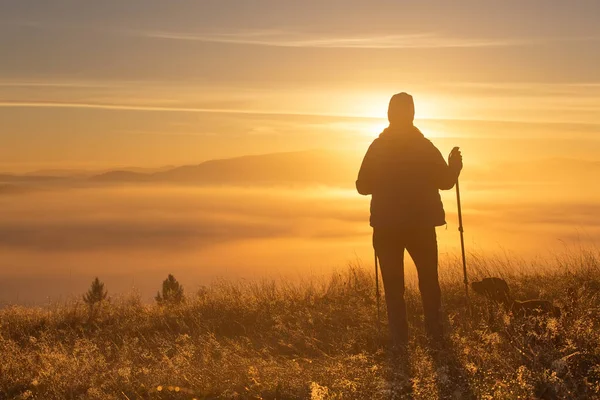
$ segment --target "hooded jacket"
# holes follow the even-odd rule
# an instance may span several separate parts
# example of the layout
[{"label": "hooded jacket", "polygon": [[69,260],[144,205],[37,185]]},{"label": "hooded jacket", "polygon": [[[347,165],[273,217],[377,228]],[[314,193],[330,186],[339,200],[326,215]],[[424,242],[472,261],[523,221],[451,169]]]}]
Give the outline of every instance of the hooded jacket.
[{"label": "hooded jacket", "polygon": [[414,126],[399,128],[389,126],[370,146],[363,160],[356,183],[357,191],[363,195],[372,195],[370,223],[372,227],[390,228],[412,226],[440,226],[445,224],[445,214],[439,191],[452,189],[460,173],[449,167],[439,150]]}]

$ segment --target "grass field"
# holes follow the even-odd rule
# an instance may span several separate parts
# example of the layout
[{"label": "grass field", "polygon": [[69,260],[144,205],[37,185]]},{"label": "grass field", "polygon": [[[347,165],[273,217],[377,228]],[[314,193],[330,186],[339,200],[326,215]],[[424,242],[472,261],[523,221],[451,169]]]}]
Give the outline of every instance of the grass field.
[{"label": "grass field", "polygon": [[133,294],[105,302],[93,313],[81,300],[39,308],[12,306],[0,309],[0,399],[389,399],[400,398],[433,399],[438,398],[525,399],[600,398],[600,252],[579,250],[547,261],[525,265],[514,259],[470,256],[473,279],[489,276],[504,276],[516,299],[540,298],[553,300],[562,310],[561,318],[513,316],[497,309],[482,298],[472,297],[472,317],[466,307],[458,262],[451,260],[455,273],[442,276],[443,303],[447,317],[447,341],[441,346],[430,346],[424,336],[420,298],[414,286],[406,291],[412,332],[408,355],[388,352],[385,321],[381,336],[377,330],[373,272],[371,268],[356,266],[332,275],[328,280],[299,283],[283,282],[217,282],[195,293],[187,290],[185,303],[173,306],[148,305]]}]

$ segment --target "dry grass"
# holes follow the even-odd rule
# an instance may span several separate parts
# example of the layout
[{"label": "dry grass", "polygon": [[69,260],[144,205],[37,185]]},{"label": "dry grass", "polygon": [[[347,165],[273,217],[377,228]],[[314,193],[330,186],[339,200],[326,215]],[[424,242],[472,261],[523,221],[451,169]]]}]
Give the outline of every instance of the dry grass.
[{"label": "dry grass", "polygon": [[548,263],[517,268],[515,259],[471,257],[474,279],[496,274],[507,279],[516,298],[550,298],[564,310],[560,319],[544,317],[515,317],[488,305],[482,298],[473,298],[473,314],[470,318],[465,303],[460,273],[443,276],[444,307],[447,314],[448,339],[440,351],[431,347],[424,336],[419,297],[414,287],[407,292],[412,337],[408,355],[388,352],[385,333],[379,336],[375,316],[373,274],[357,266],[333,275],[329,281],[298,284],[266,282],[237,284],[220,281],[187,298],[185,304],[168,307],[144,304],[134,295],[105,303],[91,319],[88,307],[80,301],[42,308],[8,307],[0,310],[0,399],[230,399],[333,399],[454,398],[511,399],[600,398],[600,258],[598,253],[581,250]]}]

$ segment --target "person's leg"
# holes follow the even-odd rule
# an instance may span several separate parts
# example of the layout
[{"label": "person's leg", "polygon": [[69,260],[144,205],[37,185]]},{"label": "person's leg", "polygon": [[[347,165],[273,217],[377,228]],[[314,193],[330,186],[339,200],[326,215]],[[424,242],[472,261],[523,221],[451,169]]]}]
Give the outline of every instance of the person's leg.
[{"label": "person's leg", "polygon": [[375,228],[373,236],[373,243],[380,265],[384,286],[390,332],[395,345],[401,345],[406,344],[408,340],[408,326],[406,314],[406,307],[404,297],[404,246],[403,242],[404,238],[399,234],[397,230],[381,229]]},{"label": "person's leg", "polygon": [[419,283],[419,288],[421,293],[424,311],[425,323],[428,334],[435,338],[441,338],[442,334],[441,311],[441,293],[438,276],[438,254],[437,241],[435,227],[414,228],[407,237],[407,249],[413,260],[417,268]]}]

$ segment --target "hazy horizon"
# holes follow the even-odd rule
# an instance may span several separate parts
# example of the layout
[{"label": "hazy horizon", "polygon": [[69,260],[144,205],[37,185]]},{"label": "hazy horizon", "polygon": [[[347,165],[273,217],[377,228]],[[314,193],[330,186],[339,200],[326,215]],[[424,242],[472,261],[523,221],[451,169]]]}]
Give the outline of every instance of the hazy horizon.
[{"label": "hazy horizon", "polygon": [[[0,195],[0,251],[4,254],[0,266],[0,302],[39,302],[79,295],[95,276],[101,276],[113,295],[130,292],[135,286],[144,299],[150,299],[167,273],[174,273],[191,292],[219,278],[238,279],[296,279],[326,275],[351,263],[372,264],[371,230],[368,224],[370,198],[357,195],[353,186],[353,162],[343,166],[337,161],[339,175],[323,176],[322,182],[295,180],[290,167],[299,163],[304,166],[303,173],[312,176],[310,152],[300,154],[288,164],[273,167],[272,180],[262,181],[263,165],[273,165],[273,156],[229,160],[208,175],[201,169],[185,170],[185,175],[167,175],[172,180],[156,181],[97,181],[86,179],[17,183],[9,184],[18,189]],[[589,185],[600,170],[598,163],[547,160],[541,163],[531,162],[466,168],[462,177],[463,207],[468,252],[483,255],[508,253],[523,260],[523,264],[515,267],[526,269],[529,261],[539,257],[549,258],[570,248],[595,246],[600,238],[599,188]],[[458,263],[448,272],[448,264],[460,253],[454,190],[443,193],[448,225],[437,230],[442,264],[441,274],[459,272]],[[414,281],[414,266],[407,268],[408,282]],[[230,179],[232,172],[245,174],[243,180]]]}]

